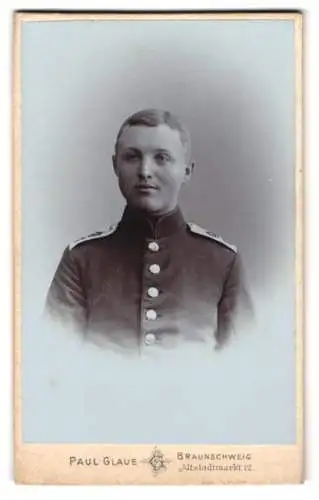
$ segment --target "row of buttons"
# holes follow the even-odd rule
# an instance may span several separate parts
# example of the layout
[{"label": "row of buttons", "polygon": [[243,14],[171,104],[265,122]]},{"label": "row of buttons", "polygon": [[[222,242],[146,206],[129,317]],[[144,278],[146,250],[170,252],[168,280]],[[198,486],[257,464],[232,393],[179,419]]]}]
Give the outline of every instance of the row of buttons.
[{"label": "row of buttons", "polygon": [[[149,346],[155,344],[156,340],[155,334],[149,332],[145,334],[144,339],[145,344]],[[156,320],[157,316],[157,312],[153,309],[147,309],[146,312],[146,318],[149,320]],[[156,298],[159,294],[159,290],[155,287],[149,287],[147,293],[149,297]],[[161,270],[159,264],[153,264],[149,266],[149,271],[153,274],[159,274]],[[157,252],[159,250],[159,246],[157,242],[153,241],[148,244],[148,249],[153,252]]]}]

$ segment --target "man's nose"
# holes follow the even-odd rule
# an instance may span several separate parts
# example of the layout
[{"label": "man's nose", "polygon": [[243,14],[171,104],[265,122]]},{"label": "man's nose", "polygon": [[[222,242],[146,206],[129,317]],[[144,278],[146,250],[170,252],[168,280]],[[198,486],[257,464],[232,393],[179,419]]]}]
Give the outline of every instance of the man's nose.
[{"label": "man's nose", "polygon": [[138,175],[139,177],[144,179],[147,178],[151,178],[152,176],[152,162],[150,158],[145,157],[143,158],[142,158],[139,166]]}]

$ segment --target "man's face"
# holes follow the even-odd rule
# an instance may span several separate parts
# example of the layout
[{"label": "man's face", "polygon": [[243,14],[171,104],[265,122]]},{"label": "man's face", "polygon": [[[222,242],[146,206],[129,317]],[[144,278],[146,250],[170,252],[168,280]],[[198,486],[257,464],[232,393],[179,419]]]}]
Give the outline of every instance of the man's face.
[{"label": "man's face", "polygon": [[132,126],[125,129],[119,139],[117,154],[113,159],[114,168],[119,180],[119,187],[129,206],[134,207],[155,215],[162,215],[172,210],[176,207],[181,186],[190,178],[192,169],[188,163],[185,147],[182,142],[178,131],[172,129],[164,123],[156,127],[140,126]]}]

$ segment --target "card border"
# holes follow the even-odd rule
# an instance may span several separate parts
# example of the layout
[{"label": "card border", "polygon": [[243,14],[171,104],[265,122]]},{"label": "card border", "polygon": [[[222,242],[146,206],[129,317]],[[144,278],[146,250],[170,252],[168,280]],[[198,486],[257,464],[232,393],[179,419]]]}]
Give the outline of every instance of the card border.
[{"label": "card border", "polygon": [[[303,243],[304,239],[303,134],[303,28],[304,14],[300,11],[274,11],[260,12],[239,11],[229,12],[219,11],[209,12],[136,12],[132,13],[122,12],[43,12],[17,11],[13,13],[13,76],[12,103],[13,131],[13,308],[13,327],[14,331],[13,348],[14,416],[14,473],[16,482],[26,484],[195,484],[286,483],[299,483],[304,481],[304,402],[303,391],[304,369],[304,254]],[[151,467],[136,476],[128,469],[125,477],[120,477],[116,471],[112,477],[105,478],[101,468],[89,469],[70,469],[63,458],[68,456],[68,448],[86,454],[89,449],[95,454],[109,455],[119,449],[132,457],[132,449],[139,449],[140,456],[152,456],[155,445],[86,445],[50,445],[26,444],[22,443],[21,364],[21,156],[21,33],[22,24],[28,22],[44,22],[82,20],[118,20],[253,20],[294,20],[295,42],[295,129],[296,138],[295,192],[296,196],[295,211],[295,282],[295,305],[296,401],[297,437],[295,445],[291,446],[234,446],[230,445],[216,446],[160,445],[159,447],[168,457],[172,457],[172,449],[186,449],[195,453],[218,450],[223,453],[237,452],[244,450],[255,457],[256,468],[267,465],[267,471],[263,474],[253,473],[242,476],[234,472],[225,476],[224,472],[213,474],[189,474],[184,480],[178,471],[154,477]]]}]

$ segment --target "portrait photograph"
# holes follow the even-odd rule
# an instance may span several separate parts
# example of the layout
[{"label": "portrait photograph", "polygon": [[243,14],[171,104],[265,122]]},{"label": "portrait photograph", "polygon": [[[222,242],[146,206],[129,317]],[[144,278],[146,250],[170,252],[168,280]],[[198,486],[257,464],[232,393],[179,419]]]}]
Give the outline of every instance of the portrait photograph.
[{"label": "portrait photograph", "polygon": [[14,284],[14,373],[15,481],[30,484],[165,484],[298,483],[303,481],[302,330],[302,12],[171,13],[21,12],[13,14]]}]

